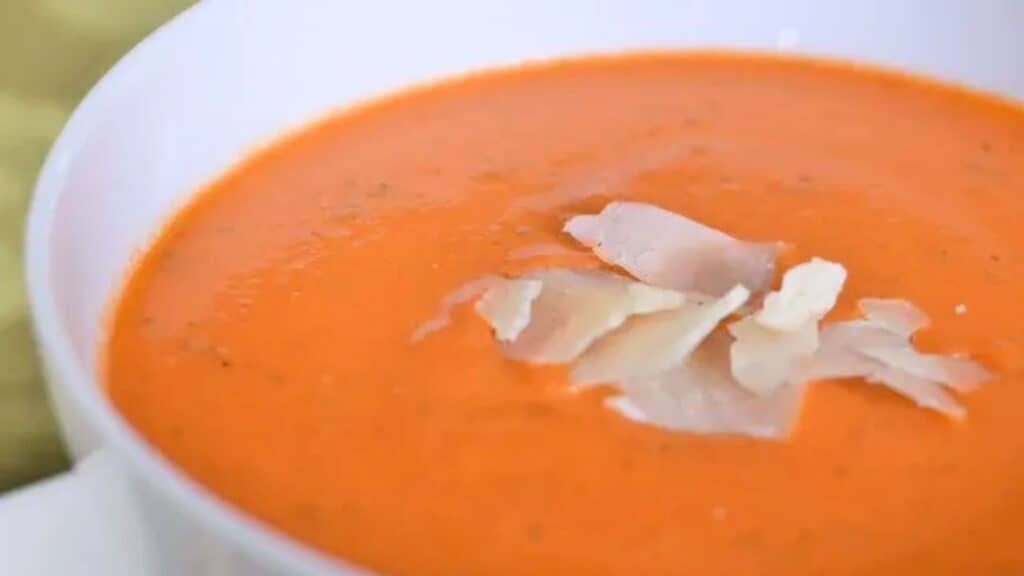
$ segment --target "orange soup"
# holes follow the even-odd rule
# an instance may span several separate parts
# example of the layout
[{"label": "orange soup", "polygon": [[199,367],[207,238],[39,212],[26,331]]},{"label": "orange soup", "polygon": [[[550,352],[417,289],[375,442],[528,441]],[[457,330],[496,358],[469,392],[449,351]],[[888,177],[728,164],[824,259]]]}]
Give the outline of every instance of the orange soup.
[{"label": "orange soup", "polygon": [[[919,575],[1024,573],[1024,285],[1024,112],[1013,104],[893,74],[843,65],[752,56],[665,54],[579,60],[475,76],[390,98],[320,122],[257,154],[216,182],[174,219],[138,264],[116,306],[104,362],[109,393],[117,407],[157,449],[217,495],[298,540],[383,573],[411,576],[473,574]],[[672,432],[628,420],[602,407],[606,389],[569,393],[566,369],[520,364],[502,356],[487,327],[467,305],[455,308],[450,325],[417,342],[410,337],[456,287],[485,273],[516,273],[550,262],[598,265],[560,231],[566,218],[624,199],[653,203],[745,239],[787,242],[780,267],[818,255],[844,264],[850,276],[833,318],[849,317],[858,297],[879,296],[911,299],[933,319],[914,340],[924,351],[970,352],[997,376],[963,400],[970,417],[958,423],[918,407],[883,388],[846,381],[817,382],[809,390],[798,426],[787,441]]]}]

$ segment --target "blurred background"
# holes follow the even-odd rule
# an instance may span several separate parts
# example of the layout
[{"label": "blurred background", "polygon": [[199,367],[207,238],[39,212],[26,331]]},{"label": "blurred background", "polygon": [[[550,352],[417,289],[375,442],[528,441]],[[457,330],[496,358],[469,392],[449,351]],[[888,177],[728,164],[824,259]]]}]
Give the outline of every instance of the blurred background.
[{"label": "blurred background", "polygon": [[76,104],[103,74],[140,39],[194,1],[190,0],[0,0],[0,493],[64,469],[68,464],[42,383],[30,331],[21,267],[23,224],[36,174],[50,145]]}]

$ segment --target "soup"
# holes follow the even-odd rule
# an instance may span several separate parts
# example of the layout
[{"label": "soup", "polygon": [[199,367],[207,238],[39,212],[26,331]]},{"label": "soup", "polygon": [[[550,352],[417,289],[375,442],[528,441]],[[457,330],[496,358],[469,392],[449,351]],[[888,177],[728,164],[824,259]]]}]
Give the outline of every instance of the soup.
[{"label": "soup", "polygon": [[[1024,285],[1024,113],[1013,104],[889,73],[821,62],[720,54],[659,54],[583,59],[479,75],[413,91],[326,119],[262,150],[211,185],[171,222],[139,261],[117,303],[104,356],[105,380],[114,404],[156,448],[217,495],[302,542],[389,574],[1015,574],[1024,571],[1024,419],[1024,334],[1020,326]],[[843,263],[850,275],[832,318],[850,317],[858,297],[907,297],[932,318],[915,340],[924,349],[943,353],[970,352],[998,376],[964,400],[970,416],[960,423],[917,408],[886,389],[841,380],[816,383],[808,392],[798,424],[787,440],[679,433],[630,421],[603,407],[604,390],[570,393],[566,368],[516,363],[500,354],[489,329],[467,306],[454,307],[450,324],[424,338],[411,338],[452,290],[485,273],[519,274],[542,265],[602,266],[561,231],[569,216],[597,212],[612,199],[649,202],[752,241],[785,240],[780,266],[819,256]]]}]

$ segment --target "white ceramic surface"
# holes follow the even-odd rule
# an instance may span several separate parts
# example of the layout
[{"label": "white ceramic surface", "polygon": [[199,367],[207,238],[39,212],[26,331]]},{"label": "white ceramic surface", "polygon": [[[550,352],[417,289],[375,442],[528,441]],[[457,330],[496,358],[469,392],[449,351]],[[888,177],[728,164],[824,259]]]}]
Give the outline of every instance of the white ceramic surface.
[{"label": "white ceramic surface", "polygon": [[[96,384],[96,355],[105,311],[131,259],[190,194],[256,146],[333,108],[418,82],[476,68],[560,55],[650,47],[723,46],[807,52],[885,63],[1024,98],[1024,3],[1017,0],[688,1],[684,0],[523,0],[503,2],[460,0],[347,2],[339,0],[206,0],[154,34],[119,63],[81,104],[51,152],[38,184],[28,228],[27,271],[33,311],[51,391],[67,441],[78,458],[101,449],[101,453],[73,475],[0,501],[0,574],[112,574],[110,565],[127,574],[260,575],[349,574],[355,570],[282,537],[218,500],[151,450],[111,408]],[[73,559],[62,564],[40,560],[47,554]]]}]

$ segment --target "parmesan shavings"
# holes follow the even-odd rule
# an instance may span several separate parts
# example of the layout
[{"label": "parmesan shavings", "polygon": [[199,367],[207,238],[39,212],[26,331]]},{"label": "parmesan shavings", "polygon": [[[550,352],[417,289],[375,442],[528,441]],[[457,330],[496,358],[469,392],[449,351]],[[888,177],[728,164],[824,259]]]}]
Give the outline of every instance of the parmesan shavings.
[{"label": "parmesan shavings", "polygon": [[571,362],[598,338],[620,326],[630,315],[647,314],[680,306],[684,300],[683,294],[640,284],[609,272],[589,270],[550,269],[531,274],[527,278],[543,283],[543,287],[533,303],[531,321],[516,339],[503,345],[504,352],[512,358],[538,364],[554,364]]},{"label": "parmesan shavings", "polygon": [[619,329],[602,338],[583,355],[572,370],[571,379],[578,386],[602,383],[611,383],[653,377],[684,361],[690,354],[718,325],[721,321],[732,314],[748,300],[750,291],[738,284],[720,299],[708,301],[699,297],[690,297],[678,308],[632,319]]},{"label": "parmesan shavings", "polygon": [[833,308],[846,278],[846,271],[841,265],[816,258],[810,261],[793,267],[784,274],[780,290],[767,295],[760,310],[729,327],[729,331],[736,338],[730,349],[730,363],[733,376],[743,388],[760,395],[769,394],[785,384],[799,378],[818,346],[818,322]]},{"label": "parmesan shavings", "polygon": [[914,305],[906,300],[896,299],[865,298],[858,301],[858,306],[867,320],[894,333],[907,337],[928,325],[929,319],[927,315]]},{"label": "parmesan shavings", "polygon": [[421,324],[414,330],[410,340],[415,343],[422,340],[431,334],[448,326],[452,320],[451,316],[454,308],[475,298],[487,291],[491,286],[502,280],[499,276],[485,275],[472,280],[462,285],[443,299],[438,311],[433,317]]},{"label": "parmesan shavings", "polygon": [[900,321],[895,322],[883,313],[883,320],[879,321],[877,312],[873,318],[835,323],[827,326],[822,330],[820,347],[804,376],[810,379],[861,377],[870,382],[880,384],[910,399],[920,406],[934,410],[956,420],[966,418],[966,408],[945,389],[968,393],[993,376],[987,369],[970,359],[921,353],[915,349],[908,338],[914,330],[910,326],[923,326],[921,313],[914,322],[905,322],[906,315],[899,315]]},{"label": "parmesan shavings", "polygon": [[[416,330],[415,340],[450,323],[452,307],[481,295],[474,309],[489,324],[506,357],[534,364],[572,364],[570,383],[577,392],[599,384],[616,389],[603,405],[627,419],[670,430],[707,434],[734,434],[773,439],[785,438],[794,427],[808,383],[817,380],[858,378],[887,388],[923,407],[960,421],[968,412],[956,395],[971,392],[994,375],[970,358],[926,353],[915,348],[913,334],[928,325],[928,316],[908,300],[865,298],[857,302],[863,318],[821,324],[836,304],[848,276],[843,265],[818,258],[794,266],[783,274],[780,287],[761,298],[773,275],[778,245],[745,242],[656,206],[632,202],[612,202],[598,214],[573,216],[564,230],[606,262],[623,269],[638,280],[612,271],[547,267],[513,279],[487,276],[466,284],[444,299],[439,315]],[[566,255],[566,249],[551,243],[513,252],[510,258]]]},{"label": "parmesan shavings", "polygon": [[855,320],[828,324],[823,327],[819,336],[819,348],[802,376],[811,380],[851,378],[869,375],[878,368],[878,363],[859,352],[865,348],[888,347],[899,347],[907,345],[906,338],[865,320]]},{"label": "parmesan shavings", "polygon": [[729,326],[729,332],[736,338],[730,348],[730,365],[733,377],[746,390],[761,395],[769,394],[789,382],[797,380],[818,347],[818,327],[815,321],[808,322],[796,330],[783,332],[766,328],[755,321],[753,317],[749,316]]},{"label": "parmesan shavings", "polygon": [[937,383],[914,376],[904,371],[892,368],[882,368],[864,375],[865,379],[871,382],[881,384],[915,402],[918,406],[936,411],[955,420],[962,420],[966,418],[966,408]]},{"label": "parmesan shavings", "polygon": [[782,440],[788,436],[800,412],[804,389],[803,384],[788,384],[765,396],[752,394],[742,388],[732,379],[728,366],[729,336],[720,331],[707,339],[687,361],[653,379],[623,383],[622,395],[609,398],[604,404],[628,419],[672,430],[705,434],[731,434]]},{"label": "parmesan shavings", "polygon": [[794,331],[802,329],[810,322],[815,322],[820,319],[833,308],[845,282],[846,272],[844,266],[814,257],[811,261],[793,267],[784,274],[781,289],[766,296],[761,310],[754,315],[755,321],[761,326],[780,331]]},{"label": "parmesan shavings", "polygon": [[632,202],[611,202],[598,215],[581,215],[571,218],[563,228],[569,235],[592,249],[601,260],[620,267],[643,282],[684,292],[695,292],[721,296],[738,283],[756,293],[764,289],[772,279],[775,260],[779,247],[775,245],[743,242],[705,225],[652,205]]},{"label": "parmesan shavings", "polygon": [[931,354],[922,354],[908,345],[900,347],[866,347],[861,350],[864,355],[880,362],[888,367],[902,371],[914,376],[939,383],[959,392],[970,392],[992,377],[991,373],[979,364],[969,359]]},{"label": "parmesan shavings", "polygon": [[516,339],[530,321],[532,303],[540,294],[543,284],[540,280],[530,279],[503,279],[488,289],[475,305],[476,312],[488,322],[494,331],[496,339],[501,342],[509,342]]},{"label": "parmesan shavings", "polygon": [[624,395],[608,396],[603,400],[603,404],[608,408],[618,413],[631,421],[643,423],[649,423],[646,412],[628,397]]}]

